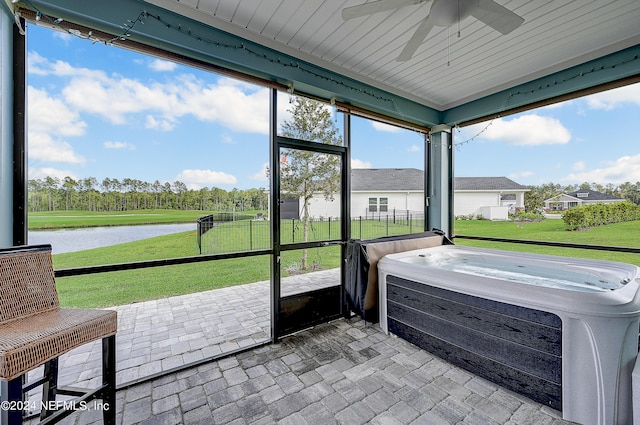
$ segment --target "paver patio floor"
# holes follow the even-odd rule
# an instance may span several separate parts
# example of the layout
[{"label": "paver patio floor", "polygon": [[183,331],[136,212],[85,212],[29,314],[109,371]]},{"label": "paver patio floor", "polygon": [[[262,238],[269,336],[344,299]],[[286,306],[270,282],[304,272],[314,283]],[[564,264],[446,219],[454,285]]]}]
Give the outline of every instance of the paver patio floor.
[{"label": "paver patio floor", "polygon": [[[564,424],[559,413],[460,369],[392,335],[385,335],[378,326],[354,318],[337,320],[291,336],[276,344],[270,344],[136,385],[118,392],[116,409],[119,424],[359,424]],[[269,289],[267,281],[253,284],[119,307],[118,356],[118,382],[123,383],[160,371],[269,339]],[[72,351],[61,359],[61,384],[72,383],[71,374],[80,375],[86,385],[94,385],[99,378],[99,344]],[[282,284],[284,293],[338,283],[338,271],[334,270],[314,275],[297,276]],[[101,423],[101,412],[94,410],[75,413],[62,422],[68,424]]]}]

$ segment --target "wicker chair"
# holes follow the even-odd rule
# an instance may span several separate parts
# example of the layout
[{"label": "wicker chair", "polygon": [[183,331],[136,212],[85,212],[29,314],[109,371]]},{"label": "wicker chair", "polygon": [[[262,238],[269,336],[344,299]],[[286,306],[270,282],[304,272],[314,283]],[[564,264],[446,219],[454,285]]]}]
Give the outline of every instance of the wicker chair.
[{"label": "wicker chair", "polygon": [[[99,406],[103,411],[104,424],[115,424],[115,335],[117,328],[117,315],[114,310],[60,309],[52,265],[50,244],[0,249],[0,396],[1,402],[0,423],[11,425],[22,423],[25,407],[34,407],[24,396],[27,392],[42,385],[42,403],[38,403],[41,423],[54,423],[72,413],[79,406],[83,407]],[[102,338],[102,385],[95,389],[87,389],[57,386],[59,356],[77,347]],[[26,382],[26,373],[44,364],[44,376],[34,382]],[[74,396],[75,403],[56,401],[56,395]],[[96,399],[103,400],[99,405]]]}]

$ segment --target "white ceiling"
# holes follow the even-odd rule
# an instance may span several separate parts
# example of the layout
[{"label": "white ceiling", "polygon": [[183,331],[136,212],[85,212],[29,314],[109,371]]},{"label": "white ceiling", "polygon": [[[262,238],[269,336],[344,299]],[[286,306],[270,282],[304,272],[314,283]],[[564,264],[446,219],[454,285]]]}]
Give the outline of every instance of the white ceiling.
[{"label": "white ceiling", "polygon": [[347,21],[342,20],[341,9],[365,2],[359,0],[146,0],[151,3],[228,32],[439,110],[445,110],[508,88],[640,43],[640,0],[495,0],[524,18],[524,24],[509,34],[504,36],[470,16],[459,23],[461,37],[457,38],[458,24],[450,28],[435,27],[410,61],[398,62],[396,58],[423,18],[427,15],[432,2],[426,2]]}]

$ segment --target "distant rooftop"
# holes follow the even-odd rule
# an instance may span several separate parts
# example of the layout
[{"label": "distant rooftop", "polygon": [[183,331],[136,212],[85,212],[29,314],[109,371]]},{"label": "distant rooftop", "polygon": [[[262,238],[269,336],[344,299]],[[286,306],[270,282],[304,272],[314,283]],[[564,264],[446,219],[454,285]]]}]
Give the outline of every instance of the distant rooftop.
[{"label": "distant rooftop", "polygon": [[352,169],[351,186],[353,191],[422,191],[424,187],[424,174],[422,170],[411,168],[368,168],[366,169]]},{"label": "distant rooftop", "polygon": [[583,200],[594,201],[619,200],[622,199],[621,198],[608,194],[588,189],[582,189],[566,194],[569,196]]},{"label": "distant rooftop", "polygon": [[525,186],[521,185],[506,177],[455,177],[454,184],[454,190],[461,191],[485,191],[520,190],[530,190]]},{"label": "distant rooftop", "polygon": [[[366,169],[352,169],[351,185],[353,191],[422,191],[424,186],[424,175],[422,170],[411,168],[368,168]],[[459,191],[507,191],[511,190],[518,191],[524,191],[528,190],[526,186],[521,185],[505,177],[455,177],[454,182],[454,190]]]}]

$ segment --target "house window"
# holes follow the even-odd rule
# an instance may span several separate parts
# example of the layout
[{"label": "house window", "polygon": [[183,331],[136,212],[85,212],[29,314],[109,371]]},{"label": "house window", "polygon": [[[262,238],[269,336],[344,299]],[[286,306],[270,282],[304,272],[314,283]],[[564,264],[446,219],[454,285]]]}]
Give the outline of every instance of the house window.
[{"label": "house window", "polygon": [[555,203],[550,203],[550,209],[554,211],[560,211],[564,209],[564,204],[559,202]]},{"label": "house window", "polygon": [[380,212],[387,212],[388,210],[388,198],[380,198],[379,201],[379,208]]},{"label": "house window", "polygon": [[377,198],[369,198],[369,212],[377,212]]},{"label": "house window", "polygon": [[578,202],[568,202],[568,207],[570,208],[578,206]]}]

